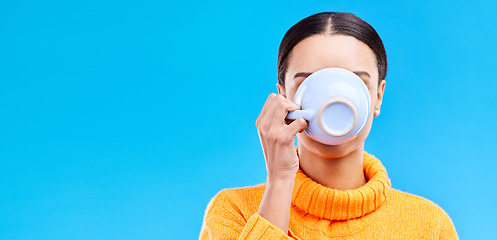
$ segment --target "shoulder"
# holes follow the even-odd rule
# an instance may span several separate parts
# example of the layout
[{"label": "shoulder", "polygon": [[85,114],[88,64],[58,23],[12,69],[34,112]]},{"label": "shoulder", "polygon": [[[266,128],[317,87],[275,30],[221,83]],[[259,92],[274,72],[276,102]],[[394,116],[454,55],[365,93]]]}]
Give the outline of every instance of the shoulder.
[{"label": "shoulder", "polygon": [[425,214],[428,213],[432,213],[438,215],[442,214],[442,215],[447,213],[438,205],[432,201],[426,198],[413,194],[409,193],[396,189],[391,189],[391,193],[390,195],[391,199],[395,204],[402,205],[402,209],[409,212],[409,211],[421,213]]},{"label": "shoulder", "polygon": [[206,217],[210,216],[231,214],[234,215],[250,216],[257,211],[261,200],[265,190],[265,184],[260,184],[253,186],[236,188],[232,188],[224,189],[218,192],[210,201],[206,209],[205,214]]},{"label": "shoulder", "polygon": [[405,222],[415,223],[421,228],[427,228],[424,230],[435,230],[439,236],[453,236],[448,239],[458,238],[452,221],[448,214],[438,205],[429,199],[399,190],[392,188],[389,195],[390,197],[389,203],[398,214],[396,219]]},{"label": "shoulder", "polygon": [[220,191],[212,198],[211,202],[214,203],[237,202],[251,202],[256,200],[264,194],[265,188],[265,184],[261,184],[253,186],[234,188],[230,188],[224,189]]}]

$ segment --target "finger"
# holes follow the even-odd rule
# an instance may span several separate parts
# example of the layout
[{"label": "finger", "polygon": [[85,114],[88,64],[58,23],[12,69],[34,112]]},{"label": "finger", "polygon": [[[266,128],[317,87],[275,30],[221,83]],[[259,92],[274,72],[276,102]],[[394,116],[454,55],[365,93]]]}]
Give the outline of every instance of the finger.
[{"label": "finger", "polygon": [[308,127],[308,123],[305,119],[301,118],[298,118],[290,124],[288,126],[289,131],[293,134],[294,137],[297,133],[298,133],[304,130]]},{"label": "finger", "polygon": [[275,109],[281,100],[281,96],[279,96],[276,94],[270,94],[272,95],[270,99],[268,99],[267,105],[265,109],[264,115],[261,115],[258,125],[261,130],[267,133],[267,132],[275,126],[281,125],[282,124],[273,125],[274,123],[274,115]]},{"label": "finger", "polygon": [[258,117],[256,121],[256,125],[258,126],[264,117],[268,109],[272,102],[272,99],[274,99],[276,95],[275,93],[270,93],[261,111],[261,112]]},{"label": "finger", "polygon": [[286,116],[288,115],[288,111],[289,112],[301,109],[300,108],[300,106],[282,96],[278,98],[279,102],[277,106],[274,110],[274,114],[273,118],[275,123],[281,123],[286,124]]},{"label": "finger", "polygon": [[284,98],[283,96],[279,94],[275,94],[272,98],[268,104],[267,108],[265,113],[263,122],[266,122],[266,124],[271,125],[273,124],[275,111],[279,106]]}]

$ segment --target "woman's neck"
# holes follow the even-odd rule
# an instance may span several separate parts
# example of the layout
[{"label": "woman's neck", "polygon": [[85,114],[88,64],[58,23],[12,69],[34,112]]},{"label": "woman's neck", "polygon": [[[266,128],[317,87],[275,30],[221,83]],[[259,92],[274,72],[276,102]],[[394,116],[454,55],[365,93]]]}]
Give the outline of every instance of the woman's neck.
[{"label": "woman's neck", "polygon": [[298,150],[300,162],[300,169],[310,178],[316,182],[326,187],[341,190],[346,190],[355,189],[365,185],[367,181],[364,174],[363,167],[363,146],[346,155],[335,158],[326,158],[318,155],[310,151],[304,146],[299,146]]}]

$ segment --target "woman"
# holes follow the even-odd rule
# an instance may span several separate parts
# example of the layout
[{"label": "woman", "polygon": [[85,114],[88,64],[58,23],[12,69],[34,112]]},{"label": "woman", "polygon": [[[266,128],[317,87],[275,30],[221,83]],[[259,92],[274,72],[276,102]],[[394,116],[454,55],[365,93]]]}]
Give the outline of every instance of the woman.
[{"label": "woman", "polygon": [[[266,162],[267,172],[267,183],[251,187],[223,190],[214,197],[207,207],[200,235],[201,239],[388,239],[458,239],[452,220],[439,206],[429,200],[391,188],[386,170],[378,159],[364,151],[364,143],[371,129],[373,118],[379,115],[385,88],[387,65],[386,55],[382,41],[374,29],[367,23],[353,14],[325,12],[305,18],[288,30],[281,43],[278,56],[278,94],[270,94],[256,122],[257,127]],[[367,85],[371,98],[370,114],[366,126],[354,140],[338,145],[325,145],[313,140],[304,131],[308,123],[300,117],[291,123],[285,120],[287,113],[301,108],[292,101],[298,87],[307,76],[318,70],[332,67],[344,68],[356,73]],[[295,135],[298,139],[298,149],[294,147]]]}]

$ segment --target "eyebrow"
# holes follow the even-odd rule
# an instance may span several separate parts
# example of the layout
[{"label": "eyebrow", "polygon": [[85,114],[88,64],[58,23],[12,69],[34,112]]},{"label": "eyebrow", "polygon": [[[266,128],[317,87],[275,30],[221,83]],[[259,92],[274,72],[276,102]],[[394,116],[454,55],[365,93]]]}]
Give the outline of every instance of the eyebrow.
[{"label": "eyebrow", "polygon": [[[294,79],[299,77],[303,77],[306,78],[313,73],[309,72],[299,72],[294,75]],[[359,76],[364,76],[370,78],[371,78],[371,76],[368,72],[364,71],[354,71],[355,74]]]}]

